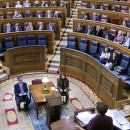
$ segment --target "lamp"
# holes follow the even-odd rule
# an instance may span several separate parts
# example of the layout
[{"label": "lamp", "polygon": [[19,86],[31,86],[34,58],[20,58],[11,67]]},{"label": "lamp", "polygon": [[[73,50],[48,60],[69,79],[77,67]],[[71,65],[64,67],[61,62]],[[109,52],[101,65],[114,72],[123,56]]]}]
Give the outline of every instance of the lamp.
[{"label": "lamp", "polygon": [[43,82],[45,87],[43,88],[41,89],[43,90],[41,90],[43,94],[49,93],[49,90],[46,88],[47,82],[50,80],[46,77],[45,77],[42,79],[42,83]]}]

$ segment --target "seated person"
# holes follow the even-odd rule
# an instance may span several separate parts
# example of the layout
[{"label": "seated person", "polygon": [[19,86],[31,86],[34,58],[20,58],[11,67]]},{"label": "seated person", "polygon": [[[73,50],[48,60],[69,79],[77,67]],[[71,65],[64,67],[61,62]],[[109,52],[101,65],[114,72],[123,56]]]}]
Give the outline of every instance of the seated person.
[{"label": "seated person", "polygon": [[125,20],[123,21],[121,26],[124,27],[128,27],[128,26]]},{"label": "seated person", "polygon": [[90,23],[89,23],[87,28],[86,28],[84,33],[88,34],[89,35],[94,35],[94,31],[95,33],[93,26],[92,28],[92,24]]},{"label": "seated person", "polygon": [[42,7],[48,7],[48,4],[44,2],[46,1],[43,0],[41,6]]},{"label": "seated person", "polygon": [[31,3],[29,3],[29,0],[26,0],[24,4],[23,2],[23,7],[31,7]]},{"label": "seated person", "polygon": [[37,30],[46,30],[45,25],[44,27],[44,22],[39,22],[39,25],[37,26]]},{"label": "seated person", "polygon": [[40,5],[39,1],[37,0],[36,0],[33,5],[35,7],[39,7]]},{"label": "seated person", "polygon": [[115,6],[114,4],[111,9],[113,11],[118,11],[118,10]]},{"label": "seated person", "polygon": [[100,21],[99,16],[95,13],[97,12],[94,12],[92,18],[91,16],[91,20],[96,21]]},{"label": "seated person", "polygon": [[130,49],[130,32],[127,32],[127,36],[126,36],[122,45],[125,47]]},{"label": "seated person", "polygon": [[106,62],[105,66],[110,69],[114,69],[114,67],[115,67],[118,65],[119,61],[118,54],[115,52],[114,51],[112,56],[110,56],[110,57],[108,61],[109,62]]},{"label": "seated person", "polygon": [[5,5],[4,4],[3,8],[9,8],[13,6],[11,6],[9,1],[7,1]]},{"label": "seated person", "polygon": [[83,28],[79,22],[77,25],[77,29],[76,27],[75,32],[82,33],[83,33]]},{"label": "seated person", "polygon": [[110,40],[112,40],[112,34],[107,30],[106,30],[103,35],[103,38]]},{"label": "seated person", "polygon": [[[87,125],[87,130],[113,130],[113,119],[109,116],[105,115],[106,111],[107,113],[108,107],[104,102],[97,102],[96,106],[97,114],[95,117],[91,119]],[[75,130],[84,130],[84,129],[77,125],[75,126]]]},{"label": "seated person", "polygon": [[30,9],[27,9],[25,12],[25,17],[32,17],[32,13]]},{"label": "seated person", "polygon": [[10,23],[7,23],[5,27],[3,29],[3,33],[8,33],[13,32],[13,30]]},{"label": "seated person", "polygon": [[88,20],[89,20],[89,17],[85,12],[82,16],[81,14],[81,19]]},{"label": "seated person", "polygon": [[19,11],[15,11],[13,17],[14,19],[21,18],[22,18],[22,15],[19,13],[17,12]]},{"label": "seated person", "polygon": [[61,94],[62,95],[62,99],[63,103],[67,104],[68,98],[67,100],[67,95],[69,95],[69,82],[68,78],[67,78],[65,73],[61,73],[59,79],[57,81],[57,88]]},{"label": "seated person", "polygon": [[43,13],[42,15],[39,11],[37,14],[36,12],[36,17],[40,18],[43,17]]},{"label": "seated person", "polygon": [[105,10],[107,9],[102,6],[104,5],[101,5],[99,9],[104,10]]},{"label": "seated person", "polygon": [[103,36],[103,32],[101,27],[100,26],[99,24],[96,28],[95,35],[95,36],[102,37]]},{"label": "seated person", "polygon": [[66,2],[65,2],[62,0],[61,0],[60,5],[60,7],[66,7]]},{"label": "seated person", "polygon": [[55,33],[56,33],[56,29],[55,25],[52,24],[52,22],[50,22],[46,29],[47,30],[51,30]]},{"label": "seated person", "polygon": [[0,8],[3,8],[2,4],[0,2]]},{"label": "seated person", "polygon": [[27,27],[26,26],[26,31],[33,31],[33,26],[31,22],[30,21]]},{"label": "seated person", "polygon": [[20,3],[20,1],[17,1],[17,3],[15,7],[17,8],[21,8],[22,6]]},{"label": "seated person", "polygon": [[50,7],[57,7],[57,5],[56,1],[52,1],[52,4],[51,2]]},{"label": "seated person", "polygon": [[18,23],[15,23],[15,26],[13,26],[13,31],[16,32],[22,31],[21,25],[20,27]]},{"label": "seated person", "polygon": [[60,15],[58,12],[59,11],[55,11],[54,16],[54,18],[60,18],[61,21],[62,19],[61,13]]},{"label": "seated person", "polygon": [[19,82],[14,85],[14,90],[15,98],[18,112],[19,111],[20,112],[21,111],[20,104],[21,101],[25,101],[26,103],[25,102],[24,106],[27,111],[29,108],[29,106],[30,100],[28,96],[28,92],[27,83],[23,82],[23,78],[20,76],[19,75],[18,80]]},{"label": "seated person", "polygon": [[99,61],[100,62],[104,64],[107,62],[110,57],[110,53],[108,49],[108,47],[105,47],[104,51],[102,51]]},{"label": "seated person", "polygon": [[97,7],[93,2],[90,7],[90,8],[95,9],[97,9]]},{"label": "seated person", "polygon": [[121,31],[119,31],[118,34],[114,40],[115,43],[120,44],[122,45],[124,40],[123,32]]},{"label": "seated person", "polygon": [[45,17],[50,18],[54,17],[53,14],[53,12],[52,14],[50,10],[48,10],[45,15]]}]

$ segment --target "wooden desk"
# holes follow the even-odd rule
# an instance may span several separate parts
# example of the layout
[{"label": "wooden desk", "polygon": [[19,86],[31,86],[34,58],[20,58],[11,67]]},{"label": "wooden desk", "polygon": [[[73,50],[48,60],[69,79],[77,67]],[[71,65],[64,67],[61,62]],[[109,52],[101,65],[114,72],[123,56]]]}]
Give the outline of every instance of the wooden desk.
[{"label": "wooden desk", "polygon": [[48,88],[50,93],[44,94],[41,92],[42,88],[46,87],[43,85],[45,84],[37,84],[29,85],[29,90],[32,97],[36,106],[36,110],[37,118],[38,120],[38,107],[42,105],[46,105],[46,96],[54,95],[59,94],[60,95],[59,91],[55,92],[57,91],[51,90],[51,87],[55,87],[55,86],[52,82],[48,82],[47,84],[47,88]]},{"label": "wooden desk", "polygon": [[52,130],[74,130],[75,125],[74,118],[75,117],[68,116],[66,117],[51,124],[51,126],[50,126]]}]

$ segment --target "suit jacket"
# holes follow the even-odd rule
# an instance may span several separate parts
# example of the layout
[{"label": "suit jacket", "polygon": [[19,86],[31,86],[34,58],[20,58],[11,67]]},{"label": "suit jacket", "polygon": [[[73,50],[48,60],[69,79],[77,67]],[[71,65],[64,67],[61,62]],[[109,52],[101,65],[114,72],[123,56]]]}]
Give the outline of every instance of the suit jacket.
[{"label": "suit jacket", "polygon": [[91,20],[96,21],[100,21],[99,16],[95,16],[95,19],[94,16],[93,17],[92,15]]},{"label": "suit jacket", "polygon": [[53,13],[50,13],[50,16],[49,15],[47,12],[45,15],[45,17],[49,17],[48,16],[51,18],[54,16]]},{"label": "suit jacket", "polygon": [[83,28],[81,27],[82,28],[77,28],[76,27],[75,32],[82,33],[83,33]]},{"label": "suit jacket", "polygon": [[[89,31],[90,35],[94,35],[94,29],[92,28],[90,28],[90,32]],[[86,28],[85,32],[83,32],[87,34],[89,29],[89,28]]]},{"label": "suit jacket", "polygon": [[[3,32],[3,33],[7,33],[7,27],[4,27]],[[13,32],[13,30],[11,26],[10,28],[10,32]]]},{"label": "suit jacket", "polygon": [[[40,30],[46,30],[45,26],[43,25],[42,29]],[[40,26],[37,26],[37,30],[39,30]]]},{"label": "suit jacket", "polygon": [[119,57],[118,56],[114,59],[113,60],[113,56],[111,56],[108,61],[109,63],[110,61],[113,65],[113,67],[117,66],[119,62]]},{"label": "suit jacket", "polygon": [[21,25],[20,27],[19,25],[17,31],[15,26],[13,26],[13,31],[15,32],[22,31]]},{"label": "suit jacket", "polygon": [[[21,94],[21,92],[20,88],[19,83],[18,83],[14,85],[14,89],[15,99],[16,100],[20,98],[19,94]],[[23,82],[23,91],[24,93],[28,93],[27,83]]]},{"label": "suit jacket", "polygon": [[99,37],[102,37],[103,35],[103,31],[101,30],[98,31],[100,32],[95,31],[95,35]]},{"label": "suit jacket", "polygon": [[34,3],[33,6],[35,7],[39,7],[40,6],[40,2],[39,4]]},{"label": "suit jacket", "polygon": [[53,32],[56,33],[56,28],[53,24],[52,26],[52,29],[51,29],[49,25],[48,25],[46,30],[51,30],[55,31]]},{"label": "suit jacket", "polygon": [[26,6],[26,2],[25,4],[24,2],[23,7],[31,7],[31,4],[29,2]]},{"label": "suit jacket", "polygon": [[[108,33],[108,40],[112,40],[112,34],[110,33]],[[103,38],[107,37],[106,36],[105,32],[103,35]]]},{"label": "suit jacket", "polygon": [[[119,44],[123,44],[124,38],[124,36],[122,36],[120,40]],[[117,36],[114,40],[114,42],[118,42],[118,40],[119,36],[117,34]]]},{"label": "suit jacket", "polygon": [[61,2],[63,3],[60,3],[60,7],[66,7],[66,3],[65,2]]},{"label": "suit jacket", "polygon": [[25,17],[32,17],[32,12],[29,13],[25,12]]}]

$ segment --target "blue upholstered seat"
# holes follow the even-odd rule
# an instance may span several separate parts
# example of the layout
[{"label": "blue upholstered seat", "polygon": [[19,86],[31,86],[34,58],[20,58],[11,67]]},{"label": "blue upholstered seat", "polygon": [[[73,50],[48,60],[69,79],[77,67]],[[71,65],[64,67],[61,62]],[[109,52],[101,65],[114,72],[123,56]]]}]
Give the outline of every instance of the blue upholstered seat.
[{"label": "blue upholstered seat", "polygon": [[36,36],[34,35],[28,35],[28,45],[36,45]]},{"label": "blue upholstered seat", "polygon": [[2,44],[0,39],[0,58],[4,57],[3,56],[3,49]]},{"label": "blue upholstered seat", "polygon": [[47,46],[46,35],[39,35],[38,38],[38,45],[43,45]]},{"label": "blue upholstered seat", "polygon": [[72,49],[76,49],[77,44],[77,40],[76,37],[69,37],[68,40],[67,47]]},{"label": "blue upholstered seat", "polygon": [[8,37],[4,38],[5,49],[13,48],[14,47],[13,42],[13,41],[12,37]]},{"label": "blue upholstered seat", "polygon": [[22,36],[18,36],[18,46],[26,46],[27,44],[26,36],[24,35]]},{"label": "blue upholstered seat", "polygon": [[108,47],[110,54],[111,56],[113,54],[114,50],[112,47]]},{"label": "blue upholstered seat", "polygon": [[79,51],[83,52],[87,52],[88,46],[88,40],[84,38],[81,38],[80,41],[79,47]]}]

